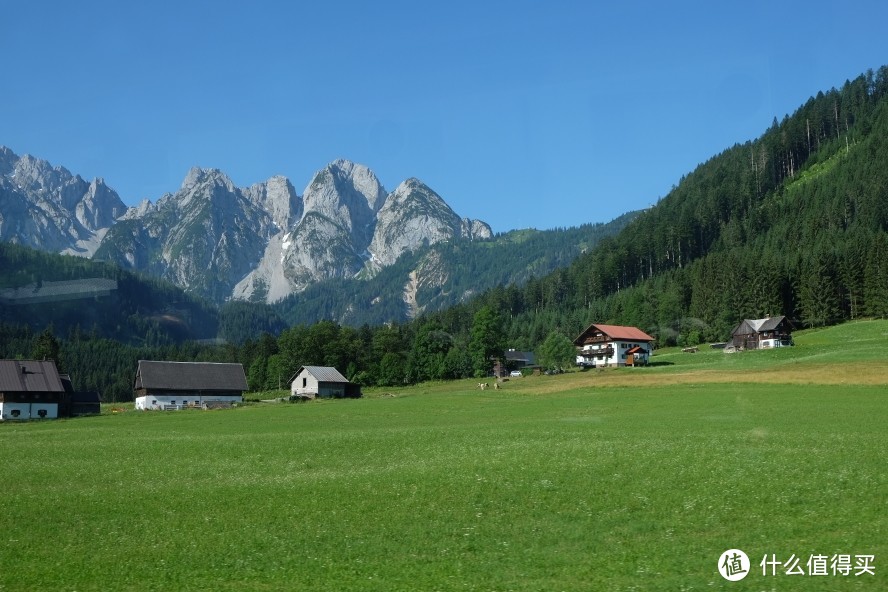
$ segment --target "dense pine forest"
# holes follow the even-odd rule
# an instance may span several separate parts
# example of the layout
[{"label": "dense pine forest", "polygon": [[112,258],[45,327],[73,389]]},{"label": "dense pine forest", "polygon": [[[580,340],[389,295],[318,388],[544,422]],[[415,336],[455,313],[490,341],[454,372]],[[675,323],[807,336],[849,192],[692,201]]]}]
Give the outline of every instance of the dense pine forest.
[{"label": "dense pine forest", "polygon": [[[0,329],[1,357],[34,357],[53,351],[78,388],[98,389],[106,400],[128,400],[137,359],[239,361],[245,365],[252,390],[279,388],[302,364],[333,365],[354,381],[367,385],[388,385],[486,374],[491,356],[507,348],[535,350],[544,365],[561,365],[572,358],[571,339],[591,322],[635,325],[655,336],[659,346],[693,344],[725,340],[740,319],[785,314],[797,327],[822,326],[857,317],[888,317],[888,66],[813,97],[793,114],[775,121],[758,139],[731,147],[688,174],[655,206],[634,218],[618,235],[605,239],[564,268],[522,283],[496,286],[466,302],[404,322],[354,327],[332,321],[284,326],[299,319],[291,301],[287,310],[243,303],[229,304],[216,314],[220,331],[231,343],[215,345],[179,340],[152,314],[143,315],[137,306],[100,332],[95,310],[83,312],[88,322],[41,327],[39,311],[5,310]],[[4,271],[12,265],[10,257],[25,257],[15,249],[0,251]],[[320,295],[300,301],[300,307],[325,306]],[[143,312],[164,308],[157,302]]]}]

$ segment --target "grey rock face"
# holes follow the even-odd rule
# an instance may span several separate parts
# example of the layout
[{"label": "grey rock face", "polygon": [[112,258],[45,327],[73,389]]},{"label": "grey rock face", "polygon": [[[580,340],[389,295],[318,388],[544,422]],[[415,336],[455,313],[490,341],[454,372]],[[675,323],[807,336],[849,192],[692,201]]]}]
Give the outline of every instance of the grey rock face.
[{"label": "grey rock face", "polygon": [[221,302],[230,296],[235,285],[258,264],[268,241],[277,229],[271,214],[262,208],[255,196],[264,194],[260,189],[250,196],[236,187],[228,177],[218,170],[193,168],[189,172],[178,192],[164,195],[154,206],[142,204],[108,232],[95,256],[158,275],[186,289]]},{"label": "grey rock face", "polygon": [[105,231],[127,209],[117,194],[99,178],[89,183],[62,167],[54,167],[46,161],[27,155],[19,157],[6,147],[0,147],[0,240],[52,251],[91,255]]},{"label": "grey rock face", "polygon": [[273,302],[322,280],[374,273],[421,246],[456,239],[485,239],[493,234],[485,223],[458,217],[441,197],[417,179],[408,179],[389,195],[369,167],[337,159],[316,173],[300,198],[289,180],[279,175],[241,190],[221,170],[191,168],[178,191],[127,209],[115,191],[98,178],[89,183],[65,169],[30,156],[19,157],[6,147],[0,147],[0,239],[46,250],[90,256],[153,274],[218,302],[233,298]]},{"label": "grey rock face", "polygon": [[377,216],[377,225],[369,250],[372,256],[372,265],[384,267],[392,264],[403,254],[423,246],[460,238],[475,239],[490,238],[492,234],[490,227],[484,223],[476,220],[460,219],[438,194],[417,179],[411,178],[399,185],[389,197]]}]

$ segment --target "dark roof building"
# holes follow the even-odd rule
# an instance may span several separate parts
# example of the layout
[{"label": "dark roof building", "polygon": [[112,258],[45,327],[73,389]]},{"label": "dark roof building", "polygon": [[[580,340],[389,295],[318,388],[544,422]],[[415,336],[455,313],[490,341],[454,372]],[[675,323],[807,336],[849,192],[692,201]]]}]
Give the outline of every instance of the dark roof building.
[{"label": "dark roof building", "polygon": [[732,331],[732,345],[737,348],[752,349],[780,347],[793,345],[791,334],[792,328],[790,323],[784,315],[759,319],[745,319]]},{"label": "dark roof building", "polygon": [[243,392],[248,389],[243,365],[235,363],[183,362],[151,361],[140,360],[133,386],[137,409],[153,409],[178,408],[184,405],[204,405],[211,401],[242,402]]},{"label": "dark roof building", "polygon": [[0,420],[50,418],[100,413],[99,393],[75,392],[69,376],[60,373],[52,360],[0,360]]},{"label": "dark roof building", "polygon": [[504,352],[504,357],[507,365],[518,367],[532,367],[536,365],[536,360],[534,352],[530,351],[520,351],[511,349]]}]

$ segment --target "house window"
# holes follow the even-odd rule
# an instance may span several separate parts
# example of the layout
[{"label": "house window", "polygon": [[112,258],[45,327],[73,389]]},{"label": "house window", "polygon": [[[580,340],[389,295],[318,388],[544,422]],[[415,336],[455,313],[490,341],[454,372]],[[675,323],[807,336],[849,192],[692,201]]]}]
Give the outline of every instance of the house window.
[{"label": "house window", "polygon": [[307,377],[303,377],[302,382],[302,387],[305,388],[307,387]]}]

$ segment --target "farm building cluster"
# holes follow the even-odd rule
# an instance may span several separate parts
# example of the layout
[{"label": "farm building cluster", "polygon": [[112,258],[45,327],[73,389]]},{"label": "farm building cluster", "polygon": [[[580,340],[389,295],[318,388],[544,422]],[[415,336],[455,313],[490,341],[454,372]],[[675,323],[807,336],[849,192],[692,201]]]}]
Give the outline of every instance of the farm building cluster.
[{"label": "farm building cluster", "polygon": [[[192,408],[210,408],[229,407],[243,401],[243,394],[248,388],[243,366],[237,363],[213,363],[140,361],[134,383],[135,409],[146,410],[172,410]],[[292,400],[327,398],[361,397],[360,386],[347,380],[334,367],[304,366],[289,380]]]},{"label": "farm building cluster", "polygon": [[[140,360],[133,383],[135,408],[141,410],[168,410],[229,407],[241,403],[248,388],[243,366],[237,363],[180,362]],[[74,391],[70,377],[59,372],[52,360],[0,360],[0,420],[50,419],[100,413],[99,393]],[[576,365],[585,368],[632,366],[647,366],[653,353],[655,338],[636,327],[592,323],[573,342],[577,350]],[[348,381],[335,367],[303,366],[289,379],[291,400],[327,398],[361,397],[360,385]],[[730,344],[718,344],[735,350],[785,347],[793,345],[791,323],[783,316],[758,319],[745,319],[733,330]],[[498,362],[496,376],[504,376],[507,368],[518,368],[512,373],[539,368],[534,353],[509,349]]]},{"label": "farm building cluster", "polygon": [[[636,327],[599,324],[591,325],[574,340],[577,350],[576,365],[587,368],[615,366],[643,366],[648,364],[654,348],[655,338]],[[721,347],[727,346],[732,351],[748,349],[763,349],[792,346],[792,324],[784,315],[758,319],[745,319],[733,330],[730,344],[717,344]],[[696,346],[683,351],[697,351]]]},{"label": "farm building cluster", "polygon": [[[135,409],[142,410],[210,409],[229,407],[242,402],[244,393],[248,388],[243,366],[237,363],[181,362],[140,360],[133,383]],[[56,364],[50,360],[0,360],[0,420],[50,419],[100,413],[100,398],[97,392],[78,392],[73,389],[70,376],[59,373]],[[349,382],[333,367],[304,366],[290,379],[292,400],[323,398],[361,397],[360,385]]]}]

